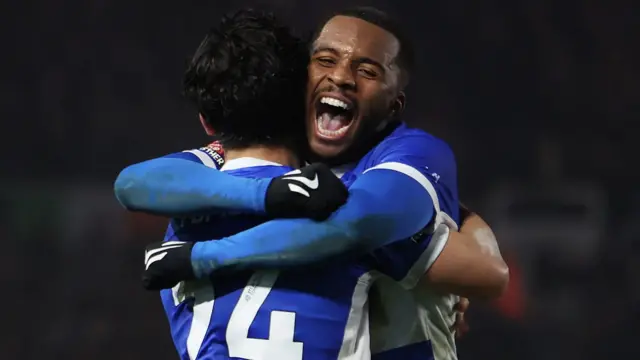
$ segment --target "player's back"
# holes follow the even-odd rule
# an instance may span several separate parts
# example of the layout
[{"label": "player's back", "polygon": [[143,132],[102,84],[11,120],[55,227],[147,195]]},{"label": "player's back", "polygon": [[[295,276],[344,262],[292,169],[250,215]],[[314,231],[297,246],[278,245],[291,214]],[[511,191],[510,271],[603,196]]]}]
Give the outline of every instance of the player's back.
[{"label": "player's back", "polygon": [[[360,330],[367,329],[368,317],[365,306],[371,278],[363,266],[345,264],[319,268],[297,269],[290,271],[269,271],[243,272],[214,279],[180,283],[175,288],[161,292],[163,304],[169,320],[173,340],[182,359],[278,359],[283,360],[356,359],[369,358],[368,337],[361,337]],[[220,238],[251,228],[267,220],[261,216],[236,212],[171,221],[166,240],[200,241]],[[237,176],[252,177],[277,177],[293,169],[255,159],[243,158],[229,161],[222,169]]]}]

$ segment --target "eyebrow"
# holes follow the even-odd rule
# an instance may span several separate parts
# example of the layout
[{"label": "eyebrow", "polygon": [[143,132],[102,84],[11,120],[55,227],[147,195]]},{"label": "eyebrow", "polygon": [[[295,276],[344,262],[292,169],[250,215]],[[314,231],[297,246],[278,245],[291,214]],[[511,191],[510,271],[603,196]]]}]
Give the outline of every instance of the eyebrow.
[{"label": "eyebrow", "polygon": [[[365,64],[369,64],[378,67],[384,71],[386,68],[379,62],[375,60],[368,57],[358,57],[354,60],[358,63]],[[327,46],[320,46],[322,47],[314,48],[311,55],[314,55],[320,52],[329,52],[333,54],[333,55],[340,56],[339,51],[334,48]]]},{"label": "eyebrow", "polygon": [[313,48],[312,54],[316,54],[320,52],[329,52],[335,55],[339,55],[339,52],[334,48],[327,46],[323,46],[321,47]]}]

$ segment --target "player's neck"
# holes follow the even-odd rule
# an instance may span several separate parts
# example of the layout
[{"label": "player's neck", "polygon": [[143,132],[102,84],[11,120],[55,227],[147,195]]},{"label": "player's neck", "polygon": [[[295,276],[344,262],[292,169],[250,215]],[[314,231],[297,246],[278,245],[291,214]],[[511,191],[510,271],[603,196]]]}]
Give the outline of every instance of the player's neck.
[{"label": "player's neck", "polygon": [[300,167],[300,163],[298,157],[291,151],[283,147],[275,147],[258,146],[242,149],[230,149],[225,151],[225,159],[228,161],[234,159],[246,157],[250,157],[264,160],[277,163],[279,164],[296,168]]}]

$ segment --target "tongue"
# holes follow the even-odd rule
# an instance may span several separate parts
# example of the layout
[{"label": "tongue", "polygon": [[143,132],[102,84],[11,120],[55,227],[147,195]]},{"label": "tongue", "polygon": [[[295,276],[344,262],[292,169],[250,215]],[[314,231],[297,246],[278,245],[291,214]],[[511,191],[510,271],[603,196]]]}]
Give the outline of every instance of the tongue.
[{"label": "tongue", "polygon": [[322,127],[327,130],[334,131],[338,130],[343,127],[347,125],[347,118],[343,115],[337,115],[333,116],[328,113],[323,113],[321,117]]}]

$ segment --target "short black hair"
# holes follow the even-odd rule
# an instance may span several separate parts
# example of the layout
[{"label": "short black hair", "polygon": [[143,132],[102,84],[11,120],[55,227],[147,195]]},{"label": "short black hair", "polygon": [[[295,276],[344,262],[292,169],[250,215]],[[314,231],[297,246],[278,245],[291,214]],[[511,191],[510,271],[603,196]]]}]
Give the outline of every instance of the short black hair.
[{"label": "short black hair", "polygon": [[313,44],[328,21],[337,16],[344,16],[357,18],[375,25],[387,31],[396,37],[400,46],[399,52],[396,60],[398,65],[408,79],[408,74],[412,73],[415,65],[415,52],[413,44],[410,38],[398,21],[387,13],[374,7],[364,6],[349,8],[332,13],[316,30],[313,35],[310,45],[313,46]]},{"label": "short black hair", "polygon": [[217,137],[226,148],[241,148],[257,145],[297,145],[297,141],[304,140],[304,92],[307,75],[308,54],[305,43],[293,34],[292,30],[278,21],[273,14],[250,9],[242,9],[224,17],[218,27],[212,28],[201,43],[186,70],[183,83],[185,96],[194,103],[205,120],[215,131]]}]

